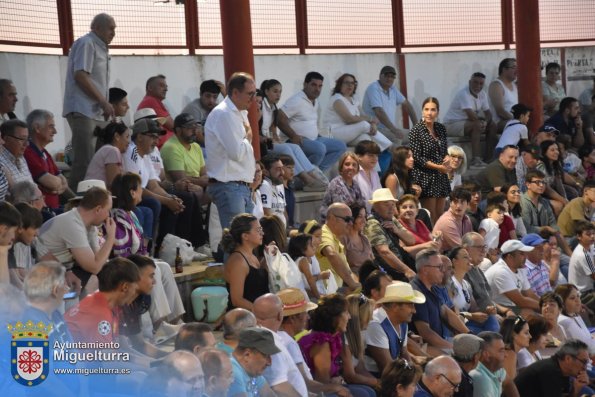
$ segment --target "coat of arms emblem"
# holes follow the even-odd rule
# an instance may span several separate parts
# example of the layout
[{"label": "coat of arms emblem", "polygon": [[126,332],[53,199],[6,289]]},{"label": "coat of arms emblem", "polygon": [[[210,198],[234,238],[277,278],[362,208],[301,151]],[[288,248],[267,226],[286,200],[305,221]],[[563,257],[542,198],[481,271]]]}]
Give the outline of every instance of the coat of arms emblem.
[{"label": "coat of arms emblem", "polygon": [[42,322],[34,323],[28,320],[26,323],[18,322],[14,325],[8,324],[8,330],[11,335],[11,371],[13,379],[19,383],[26,386],[37,386],[47,378],[49,371],[49,340],[48,336],[53,327],[51,323],[47,325]]}]

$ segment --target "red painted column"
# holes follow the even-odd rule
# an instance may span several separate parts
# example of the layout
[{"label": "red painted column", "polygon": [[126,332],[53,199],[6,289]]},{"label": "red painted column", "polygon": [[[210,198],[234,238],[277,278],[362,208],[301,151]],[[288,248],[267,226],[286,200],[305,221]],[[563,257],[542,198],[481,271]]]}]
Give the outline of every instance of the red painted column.
[{"label": "red painted column", "polygon": [[520,102],[534,109],[531,116],[528,128],[531,133],[535,133],[539,127],[543,124],[543,102],[541,82],[540,45],[539,18],[539,7],[538,0],[515,0],[515,22],[516,44],[517,74],[517,80]]},{"label": "red painted column", "polygon": [[57,9],[59,25],[60,39],[63,55],[68,55],[71,47],[74,41],[73,26],[71,4],[70,0],[57,0]]},{"label": "red painted column", "polygon": [[[225,80],[227,81],[234,72],[246,72],[254,75],[254,60],[250,11],[250,4],[249,0],[220,0],[220,7],[222,34]],[[260,158],[259,135],[257,110],[255,101],[249,111],[249,117],[250,123],[253,133],[253,144],[256,159]]]}]

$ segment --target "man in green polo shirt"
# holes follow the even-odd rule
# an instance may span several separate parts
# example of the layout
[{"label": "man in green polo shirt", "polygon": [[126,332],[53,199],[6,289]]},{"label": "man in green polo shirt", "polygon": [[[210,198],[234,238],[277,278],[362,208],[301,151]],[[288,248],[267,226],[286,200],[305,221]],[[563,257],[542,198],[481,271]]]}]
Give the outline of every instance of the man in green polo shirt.
[{"label": "man in green polo shirt", "polygon": [[195,142],[197,129],[199,125],[192,115],[185,113],[181,113],[174,119],[174,131],[175,135],[165,142],[160,151],[162,157],[166,175],[174,184],[175,194],[182,198],[186,207],[192,206],[192,222],[181,222],[192,230],[179,230],[182,225],[178,224],[177,234],[188,240],[196,247],[203,244],[207,241],[206,232],[204,231],[201,213],[201,206],[208,203],[209,199],[205,192],[208,181],[204,157],[200,145]]}]

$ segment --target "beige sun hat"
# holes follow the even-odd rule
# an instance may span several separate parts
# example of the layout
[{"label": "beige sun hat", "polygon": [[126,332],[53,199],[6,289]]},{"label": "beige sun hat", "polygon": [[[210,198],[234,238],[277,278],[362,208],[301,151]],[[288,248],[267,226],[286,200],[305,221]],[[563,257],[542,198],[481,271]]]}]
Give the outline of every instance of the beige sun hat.
[{"label": "beige sun hat", "polygon": [[77,186],[76,196],[68,200],[81,200],[87,191],[92,188],[97,187],[102,189],[107,190],[105,182],[102,180],[93,179],[84,180],[79,182]]},{"label": "beige sun hat", "polygon": [[135,112],[133,118],[135,122],[136,122],[142,119],[148,118],[153,119],[162,126],[166,123],[167,119],[166,117],[158,117],[154,109],[150,108],[142,108],[144,109],[140,109]]},{"label": "beige sun hat", "polygon": [[410,284],[400,281],[395,281],[386,287],[386,291],[384,297],[380,299],[377,303],[388,303],[392,302],[399,303],[413,303],[420,304],[425,303],[426,299],[424,295],[421,292],[414,290]]},{"label": "beige sun hat", "polygon": [[377,202],[394,201],[397,201],[392,194],[392,192],[387,188],[382,188],[374,191],[373,194],[372,199],[368,200],[369,204],[373,204]]},{"label": "beige sun hat", "polygon": [[294,288],[288,288],[278,292],[276,295],[280,298],[283,304],[283,316],[289,316],[309,311],[314,309],[318,307],[318,305],[309,301],[305,296],[301,289]]}]

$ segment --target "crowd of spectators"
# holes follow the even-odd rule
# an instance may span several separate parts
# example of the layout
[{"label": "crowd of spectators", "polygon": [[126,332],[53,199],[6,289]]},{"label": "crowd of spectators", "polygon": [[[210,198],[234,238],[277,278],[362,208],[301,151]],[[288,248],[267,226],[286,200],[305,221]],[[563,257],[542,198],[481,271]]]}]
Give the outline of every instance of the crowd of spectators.
[{"label": "crowd of spectators", "polygon": [[[0,79],[0,283],[10,283],[25,294],[22,319],[54,323],[50,341],[116,342],[133,357],[127,365],[148,376],[132,386],[146,395],[249,396],[305,396],[312,394],[346,396],[548,396],[593,394],[595,346],[589,327],[595,324],[595,204],[593,108],[588,92],[578,100],[567,96],[558,81],[561,66],[548,63],[543,87],[544,109],[532,109],[518,101],[515,60],[507,57],[499,65],[498,76],[484,92],[485,75],[477,71],[456,96],[441,123],[439,99],[430,96],[423,101],[419,121],[411,103],[393,86],[397,70],[385,65],[359,101],[357,76],[346,72],[336,80],[327,109],[319,109],[324,77],[316,71],[306,73],[302,89],[281,104],[282,83],[274,79],[264,80],[259,90],[251,74],[236,71],[226,83],[208,79],[200,84],[200,96],[174,116],[164,103],[168,90],[166,75],[148,77],[145,96],[135,109],[133,126],[122,122],[130,107],[125,89],[109,86],[109,46],[117,27],[111,15],[99,14],[92,20],[91,32],[75,41],[68,58],[63,114],[72,131],[68,181],[46,148],[57,133],[53,113],[39,108],[20,119],[13,113],[18,91],[10,79]],[[222,317],[223,339],[218,343],[209,324],[181,321],[186,311],[170,265],[159,259],[167,234],[189,241],[197,259],[220,258],[228,295],[228,310]],[[323,201],[316,219],[297,219],[295,191],[320,192]],[[470,159],[461,147],[447,144],[449,136],[470,136]],[[395,116],[401,105],[413,123],[411,130],[399,128]],[[542,111],[547,119],[537,131],[528,130],[529,116]],[[260,128],[253,132],[247,112],[258,111]],[[256,160],[252,142],[259,136],[262,159]],[[57,390],[76,395],[77,391],[55,380]],[[175,338],[173,353],[160,345]],[[475,178],[465,174],[475,168]]]}]

